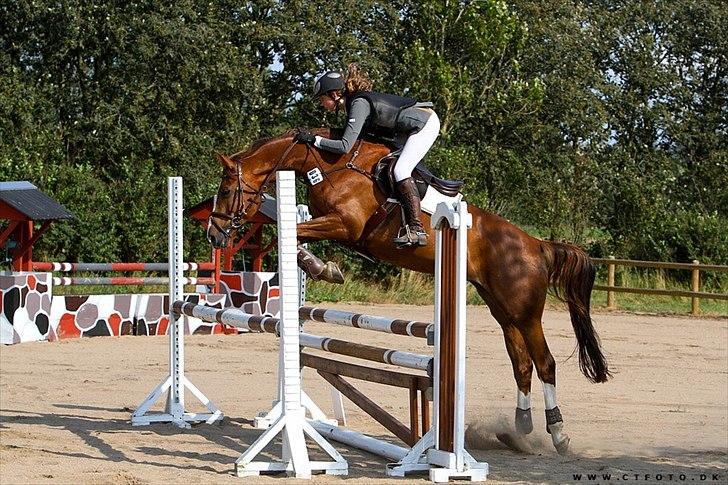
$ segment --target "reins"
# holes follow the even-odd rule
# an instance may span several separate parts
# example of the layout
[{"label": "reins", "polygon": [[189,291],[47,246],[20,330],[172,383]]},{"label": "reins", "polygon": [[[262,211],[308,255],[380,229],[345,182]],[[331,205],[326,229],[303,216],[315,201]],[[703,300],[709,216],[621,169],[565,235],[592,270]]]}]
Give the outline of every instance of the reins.
[{"label": "reins", "polygon": [[375,181],[374,175],[360,168],[354,163],[360,152],[360,148],[363,141],[362,139],[358,139],[356,143],[356,147],[351,157],[344,165],[345,166],[338,167],[328,171],[324,171],[321,166],[316,159],[317,165],[326,179],[328,175],[341,171],[349,169],[354,171],[365,176],[371,180]]}]

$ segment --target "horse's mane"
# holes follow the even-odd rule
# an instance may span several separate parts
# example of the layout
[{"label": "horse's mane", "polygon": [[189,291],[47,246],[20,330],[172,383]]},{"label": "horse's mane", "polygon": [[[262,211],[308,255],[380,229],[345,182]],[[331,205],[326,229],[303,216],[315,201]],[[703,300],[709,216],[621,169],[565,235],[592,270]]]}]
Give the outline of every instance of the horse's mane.
[{"label": "horse's mane", "polygon": [[[278,141],[282,139],[293,137],[298,131],[298,129],[290,129],[280,134],[255,140],[248,148],[246,148],[229,156],[234,159],[238,157],[244,158],[244,157],[249,155],[268,143]],[[312,133],[323,136],[328,136],[331,131],[327,128],[318,128],[310,130]]]}]

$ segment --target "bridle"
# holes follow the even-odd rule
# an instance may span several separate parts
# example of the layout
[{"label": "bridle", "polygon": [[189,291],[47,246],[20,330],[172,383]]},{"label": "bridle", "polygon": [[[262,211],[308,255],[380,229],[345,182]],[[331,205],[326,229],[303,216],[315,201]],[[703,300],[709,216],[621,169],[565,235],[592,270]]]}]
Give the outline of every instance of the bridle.
[{"label": "bridle", "polygon": [[[288,156],[297,143],[295,139],[291,144],[283,153],[273,168],[266,176],[262,183],[257,189],[245,181],[243,177],[241,168],[242,160],[236,160],[236,170],[237,186],[233,196],[232,207],[236,208],[232,215],[222,212],[216,211],[212,211],[208,218],[208,222],[207,237],[209,242],[211,238],[209,232],[210,227],[214,227],[228,239],[233,231],[238,230],[244,223],[251,208],[260,204],[263,195],[267,190],[269,184],[275,176],[278,169]],[[222,226],[214,219],[222,219],[228,221],[227,225]],[[217,197],[216,195],[213,204],[214,209],[217,205]]]},{"label": "bridle", "polygon": [[[294,147],[298,144],[295,138],[283,153],[274,166],[269,172],[257,190],[243,179],[241,167],[242,160],[235,160],[237,184],[233,198],[232,207],[236,208],[232,215],[217,211],[212,211],[208,217],[207,236],[208,242],[212,242],[209,232],[210,228],[214,227],[228,240],[233,232],[237,230],[244,224],[251,207],[259,205],[264,194],[279,168],[287,158]],[[333,186],[328,176],[332,173],[344,170],[353,170],[373,180],[373,176],[355,165],[354,161],[358,156],[362,140],[360,139],[352,156],[344,166],[325,171],[314,149],[314,160],[324,178]],[[214,219],[222,219],[228,221],[223,227]],[[213,208],[217,207],[217,196],[214,197]]]}]

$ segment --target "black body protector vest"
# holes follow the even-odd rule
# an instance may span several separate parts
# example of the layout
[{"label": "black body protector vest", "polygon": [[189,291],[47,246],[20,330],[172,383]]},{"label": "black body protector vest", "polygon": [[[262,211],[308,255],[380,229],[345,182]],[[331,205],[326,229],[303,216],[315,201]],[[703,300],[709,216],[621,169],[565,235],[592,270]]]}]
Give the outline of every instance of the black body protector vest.
[{"label": "black body protector vest", "polygon": [[394,138],[397,134],[406,131],[398,124],[398,117],[402,110],[413,106],[418,103],[415,99],[411,98],[381,93],[371,92],[359,92],[346,99],[348,113],[353,100],[361,98],[367,100],[370,105],[371,113],[364,127],[365,134],[386,138]]}]

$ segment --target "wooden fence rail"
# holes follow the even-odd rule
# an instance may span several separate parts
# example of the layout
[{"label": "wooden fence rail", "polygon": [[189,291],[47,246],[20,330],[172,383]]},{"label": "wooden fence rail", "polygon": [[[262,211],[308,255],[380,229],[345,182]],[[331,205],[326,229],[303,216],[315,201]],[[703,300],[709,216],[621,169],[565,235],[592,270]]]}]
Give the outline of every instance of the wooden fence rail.
[{"label": "wooden fence rail", "polygon": [[[612,256],[608,258],[592,258],[593,263],[607,265],[608,270],[607,279],[607,285],[594,285],[595,290],[607,291],[607,309],[616,309],[615,296],[616,292],[643,294],[687,297],[691,297],[691,313],[697,316],[700,312],[700,299],[728,300],[728,293],[712,293],[700,291],[700,271],[728,272],[728,266],[701,264],[696,259],[691,263],[681,263],[646,261],[619,259]],[[615,286],[615,272],[616,266],[639,267],[645,268],[691,270],[692,274],[691,283],[691,291],[681,290],[653,289]]]}]

